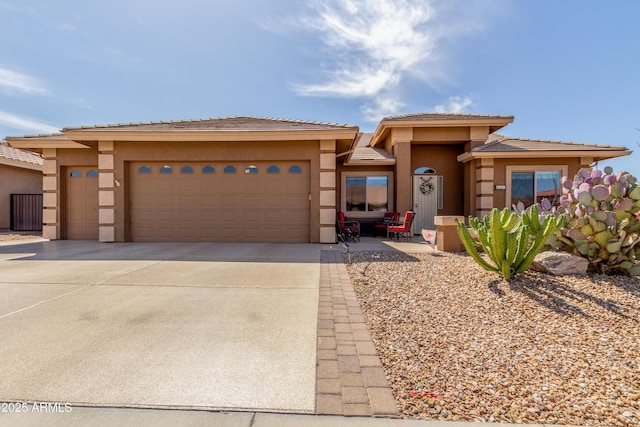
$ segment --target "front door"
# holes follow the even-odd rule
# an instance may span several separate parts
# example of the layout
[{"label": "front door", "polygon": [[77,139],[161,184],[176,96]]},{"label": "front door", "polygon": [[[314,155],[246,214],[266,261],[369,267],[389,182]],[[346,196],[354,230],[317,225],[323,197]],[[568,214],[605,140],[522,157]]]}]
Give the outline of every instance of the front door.
[{"label": "front door", "polygon": [[413,234],[421,234],[422,229],[435,230],[434,218],[437,214],[438,204],[438,177],[435,175],[415,175],[413,181],[413,197],[415,217],[413,227]]}]

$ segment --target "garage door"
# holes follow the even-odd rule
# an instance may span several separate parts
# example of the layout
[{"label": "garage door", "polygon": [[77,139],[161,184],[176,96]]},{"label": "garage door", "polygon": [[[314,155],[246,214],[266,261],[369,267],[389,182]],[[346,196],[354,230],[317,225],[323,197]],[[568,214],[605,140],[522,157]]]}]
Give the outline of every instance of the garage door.
[{"label": "garage door", "polygon": [[97,240],[99,235],[98,220],[98,172],[97,167],[75,166],[77,167],[67,167],[65,180],[66,184],[66,238],[70,240]]},{"label": "garage door", "polygon": [[184,162],[158,163],[130,163],[130,228],[132,241],[213,241],[236,242],[309,242],[310,203],[309,199],[310,177],[308,162],[263,162],[229,163]]}]

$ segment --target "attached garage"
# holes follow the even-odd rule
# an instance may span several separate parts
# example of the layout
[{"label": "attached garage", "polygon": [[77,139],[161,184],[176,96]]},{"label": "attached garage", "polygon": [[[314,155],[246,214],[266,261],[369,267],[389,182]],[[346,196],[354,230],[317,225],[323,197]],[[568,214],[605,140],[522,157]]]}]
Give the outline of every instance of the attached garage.
[{"label": "attached garage", "polygon": [[310,166],[308,161],[267,162],[259,161],[235,162],[184,162],[133,162],[129,164],[129,180],[130,233],[132,241],[202,241],[243,242],[310,242]]},{"label": "attached garage", "polygon": [[43,160],[43,236],[50,239],[96,239],[102,242],[199,242],[240,242],[331,243],[335,241],[336,186],[336,161],[360,135],[359,127],[335,123],[239,116],[191,120],[113,124],[64,128],[60,134],[29,136],[11,139],[10,143],[42,152]]},{"label": "attached garage", "polygon": [[71,166],[66,168],[65,180],[66,184],[66,220],[65,222],[66,238],[70,240],[94,240],[98,239],[99,232],[98,221],[98,168],[95,166]]}]

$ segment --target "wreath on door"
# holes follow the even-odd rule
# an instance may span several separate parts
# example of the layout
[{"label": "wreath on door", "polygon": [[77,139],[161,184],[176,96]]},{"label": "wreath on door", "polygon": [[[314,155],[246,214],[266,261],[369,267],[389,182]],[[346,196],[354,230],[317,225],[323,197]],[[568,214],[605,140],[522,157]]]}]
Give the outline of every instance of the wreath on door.
[{"label": "wreath on door", "polygon": [[422,177],[420,177],[421,179],[420,190],[422,194],[428,195],[432,193],[435,189],[435,186],[433,182],[433,177],[430,177],[426,179]]}]

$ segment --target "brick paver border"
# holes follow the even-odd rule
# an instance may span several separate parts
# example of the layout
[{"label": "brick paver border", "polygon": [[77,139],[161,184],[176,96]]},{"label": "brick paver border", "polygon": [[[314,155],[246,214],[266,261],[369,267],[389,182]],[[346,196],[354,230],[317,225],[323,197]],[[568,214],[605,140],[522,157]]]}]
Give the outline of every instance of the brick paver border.
[{"label": "brick paver border", "polygon": [[363,314],[347,271],[340,251],[323,250],[321,254],[321,262],[318,321],[316,404],[316,414],[330,415],[375,416],[399,417],[399,413],[373,342],[367,328]]}]

